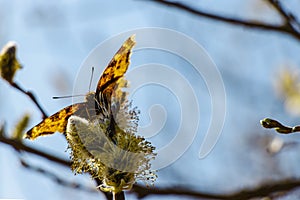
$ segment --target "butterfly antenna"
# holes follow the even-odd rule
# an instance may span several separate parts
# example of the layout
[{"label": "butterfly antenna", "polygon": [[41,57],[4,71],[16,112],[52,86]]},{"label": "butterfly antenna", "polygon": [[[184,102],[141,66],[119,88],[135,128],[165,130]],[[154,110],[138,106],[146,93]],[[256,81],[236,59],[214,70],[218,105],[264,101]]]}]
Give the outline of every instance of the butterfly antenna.
[{"label": "butterfly antenna", "polygon": [[86,96],[84,95],[67,95],[65,96],[55,96],[51,98],[53,99],[57,99],[70,98],[75,97]]},{"label": "butterfly antenna", "polygon": [[90,91],[92,82],[94,71],[94,67],[92,67],[92,71],[89,85],[89,93]]},{"label": "butterfly antenna", "polygon": [[[67,95],[65,96],[55,96],[51,98],[53,99],[57,99],[70,98],[74,97],[87,96],[85,95]],[[91,87],[92,81],[92,80],[94,72],[94,67],[92,67],[92,71],[89,85],[89,92]]]}]

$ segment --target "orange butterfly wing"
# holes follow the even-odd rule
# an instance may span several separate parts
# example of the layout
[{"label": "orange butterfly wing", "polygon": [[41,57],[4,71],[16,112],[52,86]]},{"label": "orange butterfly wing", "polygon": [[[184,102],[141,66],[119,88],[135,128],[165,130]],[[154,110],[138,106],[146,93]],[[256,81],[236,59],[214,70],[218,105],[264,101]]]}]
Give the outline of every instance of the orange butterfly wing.
[{"label": "orange butterfly wing", "polygon": [[118,80],[123,77],[127,70],[130,63],[130,58],[132,50],[135,44],[135,35],[133,35],[127,39],[116,53],[104,71],[97,85],[96,94],[95,96],[98,101],[101,102],[101,98],[105,98],[103,99],[109,102],[106,103],[110,103],[110,99],[115,87]]},{"label": "orange butterfly wing", "polygon": [[67,124],[69,117],[77,113],[83,113],[80,111],[82,111],[87,107],[87,103],[86,102],[84,103],[80,103],[72,105],[69,106],[61,110],[47,118],[42,121],[27,132],[25,138],[33,140],[40,136],[49,134],[53,134],[55,132],[65,133]]}]

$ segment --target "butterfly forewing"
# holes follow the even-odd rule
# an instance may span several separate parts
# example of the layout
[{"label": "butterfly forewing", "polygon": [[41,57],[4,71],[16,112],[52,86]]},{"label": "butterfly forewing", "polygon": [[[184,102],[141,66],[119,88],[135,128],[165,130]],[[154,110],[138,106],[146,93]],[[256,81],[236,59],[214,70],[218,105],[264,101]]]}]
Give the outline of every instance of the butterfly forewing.
[{"label": "butterfly forewing", "polygon": [[114,56],[104,71],[99,81],[98,82],[96,91],[96,95],[95,95],[98,101],[101,102],[102,97],[108,99],[108,104],[117,81],[122,77],[123,77],[127,70],[130,63],[130,57],[133,46],[134,48],[135,42],[135,35],[132,35],[132,36],[128,38]]}]

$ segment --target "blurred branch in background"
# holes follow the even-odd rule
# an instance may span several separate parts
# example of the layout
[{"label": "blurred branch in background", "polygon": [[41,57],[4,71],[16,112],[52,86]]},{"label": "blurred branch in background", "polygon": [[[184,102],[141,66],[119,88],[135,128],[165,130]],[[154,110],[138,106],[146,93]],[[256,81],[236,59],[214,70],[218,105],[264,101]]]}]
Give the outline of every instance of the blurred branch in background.
[{"label": "blurred branch in background", "polygon": [[229,194],[217,194],[202,192],[191,191],[190,189],[185,188],[181,187],[163,188],[147,188],[142,186],[136,185],[133,187],[132,192],[137,194],[139,198],[143,198],[152,195],[170,195],[187,196],[196,198],[207,199],[231,200],[246,200],[254,198],[259,198],[277,196],[281,193],[280,196],[284,193],[300,187],[300,179],[288,179],[276,181],[272,180],[261,185],[255,188],[251,189],[246,189]]},{"label": "blurred branch in background", "polygon": [[[241,200],[245,200],[250,198],[271,196],[283,192],[287,192],[300,187],[300,180],[296,179],[284,179],[286,180],[273,181],[267,182],[253,189],[244,189],[240,191],[235,192],[231,194],[215,194],[211,193],[203,192],[192,191],[188,188],[181,187],[163,188],[146,187],[139,185],[135,184],[131,192],[135,194],[140,198],[144,198],[153,195],[169,195],[186,196],[205,199],[218,199],[225,200],[230,199]],[[66,161],[54,156],[32,148],[27,146],[16,140],[4,137],[3,129],[2,127],[0,137],[0,142],[2,142],[9,145],[20,152],[25,151],[29,153],[35,154],[59,164],[63,164],[64,166],[69,167],[70,163]],[[81,185],[77,183],[71,183],[66,181],[54,174],[38,167],[34,167],[29,164],[26,161],[22,160],[21,161],[22,166],[30,170],[32,170],[48,177],[55,181],[59,184],[63,186],[79,189],[81,190],[94,192],[95,190],[90,189]],[[120,193],[118,199],[123,199],[125,193]],[[105,193],[108,199],[111,199],[110,194]],[[98,183],[96,184],[101,183],[101,180],[94,180]]]},{"label": "blurred branch in background", "polygon": [[285,22],[280,25],[275,25],[252,20],[244,20],[231,17],[224,16],[196,9],[185,4],[178,2],[169,1],[161,0],[150,0],[152,1],[161,4],[174,7],[179,9],[193,14],[199,16],[217,21],[223,22],[235,25],[247,27],[253,29],[258,29],[262,30],[271,31],[287,34],[299,40],[300,42],[300,24],[294,16],[294,15],[284,10],[281,4],[276,0],[267,0],[277,11],[279,15],[283,18]]},{"label": "blurred branch in background", "polygon": [[[23,152],[25,152],[40,156],[41,157],[47,159],[51,161],[69,168],[71,167],[71,162],[52,155],[39,150],[28,146],[22,143],[22,140],[18,139],[14,139],[6,137],[6,136],[3,124],[0,128],[0,142],[8,145],[15,149],[20,155]],[[63,186],[79,189],[81,189],[85,191],[91,190],[77,183],[70,183],[66,181],[52,173],[48,171],[38,167],[34,167],[29,164],[24,160],[21,159],[21,162],[22,166],[30,170],[37,172],[46,176],[57,182],[59,184]],[[112,197],[109,193],[104,193],[106,196],[108,200],[113,198]],[[98,185],[102,184],[101,180],[94,180],[96,181]],[[124,199],[119,197],[115,199],[121,200]],[[124,195],[124,193],[120,193],[119,195]]]},{"label": "blurred branch in background", "polygon": [[28,146],[24,144],[19,140],[6,137],[3,129],[5,129],[2,126],[2,134],[0,134],[0,142],[8,145],[12,147],[16,150],[19,151],[23,151],[40,156],[49,160],[65,166],[70,167],[71,165],[70,161],[65,160],[52,155],[36,149]]},{"label": "blurred branch in background", "polygon": [[57,183],[58,184],[67,187],[75,189],[77,189],[88,192],[99,192],[96,188],[92,188],[86,187],[78,183],[73,182],[69,182],[65,180],[64,179],[59,177],[55,174],[51,172],[46,170],[39,167],[33,166],[25,161],[26,160],[20,159],[22,166],[29,170],[31,170],[41,174],[51,179]]},{"label": "blurred branch in background", "polygon": [[42,107],[38,102],[36,98],[33,94],[32,92],[28,91],[25,90],[20,87],[17,83],[13,82],[11,83],[10,84],[10,85],[18,90],[30,98],[33,102],[38,108],[42,114],[42,118],[44,119],[47,118],[47,114],[46,113]]},{"label": "blurred branch in background", "polygon": [[275,0],[267,0],[277,11],[281,16],[284,20],[285,21],[284,25],[293,32],[295,33],[299,33],[296,35],[299,35],[300,27],[300,23],[293,14],[288,11],[285,10],[280,2],[281,1]]}]

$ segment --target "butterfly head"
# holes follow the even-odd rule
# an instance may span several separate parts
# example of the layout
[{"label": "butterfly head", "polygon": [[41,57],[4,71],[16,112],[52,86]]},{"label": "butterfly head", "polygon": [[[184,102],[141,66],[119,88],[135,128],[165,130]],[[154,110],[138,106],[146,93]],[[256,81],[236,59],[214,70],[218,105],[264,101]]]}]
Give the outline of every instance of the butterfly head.
[{"label": "butterfly head", "polygon": [[86,102],[93,102],[91,101],[95,102],[95,92],[90,92],[86,94],[85,99]]}]

